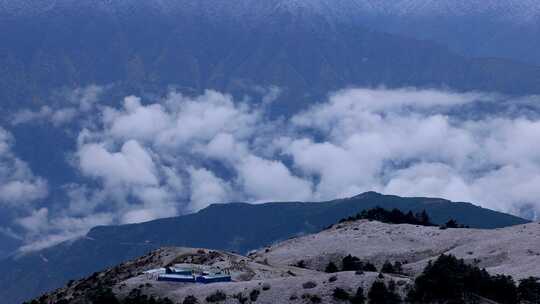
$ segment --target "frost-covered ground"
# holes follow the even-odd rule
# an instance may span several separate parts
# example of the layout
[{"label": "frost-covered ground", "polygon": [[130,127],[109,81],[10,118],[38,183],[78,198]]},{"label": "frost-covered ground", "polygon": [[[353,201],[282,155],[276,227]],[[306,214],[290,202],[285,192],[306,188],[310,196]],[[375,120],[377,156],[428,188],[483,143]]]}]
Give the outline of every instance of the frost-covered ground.
[{"label": "frost-covered ground", "polygon": [[[256,303],[266,303],[270,304],[283,303],[308,303],[305,298],[315,295],[321,298],[323,303],[334,303],[332,293],[336,287],[342,288],[353,294],[360,286],[367,293],[371,284],[377,279],[378,273],[366,272],[362,274],[356,274],[352,272],[341,272],[336,274],[317,273],[307,276],[290,277],[229,283],[220,283],[204,285],[200,284],[186,284],[155,282],[151,282],[152,286],[143,288],[145,293],[167,298],[180,303],[187,295],[192,295],[199,299],[199,303],[205,303],[206,297],[221,289],[227,296],[227,300],[219,303],[240,303],[234,296],[241,293],[247,298],[253,290],[258,290],[259,294]],[[386,283],[394,279],[399,292],[403,295],[407,287],[410,283],[410,279],[384,275]],[[132,282],[138,284],[147,282]]]},{"label": "frost-covered ground", "polygon": [[540,276],[540,224],[535,223],[491,230],[469,229],[440,229],[436,227],[429,227],[410,225],[391,225],[373,221],[362,221],[340,224],[322,232],[286,241],[258,252],[251,256],[256,260],[266,260],[271,264],[292,264],[302,259],[311,269],[322,269],[331,260],[336,261],[346,255],[351,254],[372,262],[379,266],[386,260],[406,262],[405,269],[413,275],[419,274],[428,261],[444,253],[457,256],[486,269],[492,273],[504,273],[518,279],[530,276]]},{"label": "frost-covered ground", "polygon": [[[373,221],[362,220],[357,222],[341,223],[319,233],[288,240],[252,253],[248,256],[199,248],[181,248],[175,247],[159,249],[146,256],[130,261],[74,283],[48,296],[52,303],[63,297],[69,298],[103,283],[112,284],[113,290],[118,297],[123,298],[136,288],[144,294],[163,298],[167,297],[180,304],[187,296],[194,296],[203,304],[207,297],[219,291],[226,293],[226,300],[220,303],[239,303],[238,294],[247,299],[253,293],[257,294],[257,303],[308,303],[312,297],[319,297],[323,303],[337,303],[332,294],[337,286],[353,294],[361,286],[366,294],[371,285],[380,275],[375,272],[342,272],[330,274],[323,271],[328,262],[332,261],[339,265],[342,258],[350,254],[375,264],[378,268],[387,260],[404,262],[405,275],[384,274],[379,278],[387,283],[394,281],[397,292],[404,296],[411,286],[416,275],[420,273],[428,261],[442,254],[452,254],[486,269],[493,274],[501,273],[511,275],[516,279],[532,276],[540,276],[540,224],[534,223],[492,230],[468,229],[440,229],[436,227],[385,224]],[[230,270],[233,282],[209,284],[159,282],[155,276],[143,273],[147,270],[173,265],[179,264],[204,269]],[[304,261],[305,268],[295,267],[299,261]]]},{"label": "frost-covered ground", "polygon": [[[394,225],[371,221],[364,220],[355,222],[338,224],[319,233],[292,239],[260,250],[245,257],[227,254],[225,260],[215,264],[225,268],[232,262],[245,261],[245,268],[233,273],[234,282],[205,285],[193,284],[164,283],[149,279],[143,275],[131,278],[117,285],[123,285],[122,290],[117,291],[124,296],[130,290],[144,285],[143,291],[147,294],[170,298],[179,301],[191,294],[201,300],[219,290],[228,295],[227,303],[238,303],[232,296],[241,293],[246,297],[254,290],[261,291],[257,303],[287,303],[295,301],[303,301],[302,296],[317,295],[326,303],[333,303],[332,292],[337,286],[353,293],[360,286],[367,291],[377,277],[377,273],[356,274],[352,272],[341,272],[336,274],[337,280],[329,280],[335,275],[322,272],[330,260],[338,264],[344,256],[350,254],[371,262],[379,267],[387,260],[405,262],[404,268],[409,276],[385,275],[385,282],[396,281],[400,293],[404,295],[414,279],[422,270],[428,261],[444,253],[454,255],[486,269],[493,274],[500,273],[511,275],[516,279],[540,275],[540,224],[536,223],[492,230],[468,229],[447,229],[410,225]],[[293,267],[300,261],[304,261],[308,269]],[[316,286],[312,288],[304,288],[305,282],[313,282]]]},{"label": "frost-covered ground", "polygon": [[[200,284],[188,283],[163,282],[157,281],[155,276],[140,273],[116,284],[114,290],[119,297],[125,297],[134,289],[139,289],[145,294],[160,297],[166,297],[177,302],[181,302],[189,295],[195,296],[202,304],[206,298],[219,290],[224,292],[227,296],[227,300],[221,303],[239,303],[234,296],[241,295],[247,297],[254,292],[259,294],[256,303],[288,303],[296,301],[309,301],[309,297],[315,296],[320,297],[324,304],[333,302],[332,293],[336,287],[343,288],[353,295],[360,286],[366,291],[377,278],[378,274],[374,272],[357,273],[353,272],[343,272],[332,274],[301,268],[279,263],[274,265],[268,264],[264,261],[256,262],[250,258],[224,252],[210,251],[203,253],[202,249],[181,249],[169,248],[165,251],[154,253],[169,263],[176,261],[186,262],[185,257],[191,255],[195,256],[193,267],[200,263],[215,268],[225,269],[233,267],[232,274],[233,282],[229,283]],[[397,291],[403,295],[412,282],[409,278],[400,276],[384,275],[384,280],[389,283],[391,279],[396,283]],[[199,257],[213,255],[211,259],[199,259]],[[176,256],[172,259],[165,257]]]}]

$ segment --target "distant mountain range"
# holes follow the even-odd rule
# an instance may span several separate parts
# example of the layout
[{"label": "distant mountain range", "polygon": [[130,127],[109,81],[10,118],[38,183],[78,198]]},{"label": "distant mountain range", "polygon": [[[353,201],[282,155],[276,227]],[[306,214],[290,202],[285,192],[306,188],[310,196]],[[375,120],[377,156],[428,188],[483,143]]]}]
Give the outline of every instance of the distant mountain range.
[{"label": "distant mountain range", "polygon": [[467,203],[452,202],[436,198],[405,198],[369,192],[351,198],[317,203],[287,202],[279,202],[256,205],[241,203],[219,204],[211,206],[196,213],[173,218],[161,219],[145,223],[94,228],[83,238],[58,245],[50,248],[20,256],[11,257],[0,262],[0,286],[0,297],[7,303],[16,303],[65,284],[70,279],[76,279],[121,262],[144,254],[153,249],[165,246],[182,246],[220,249],[244,253],[291,237],[319,231],[343,218],[355,214],[364,209],[378,206],[416,212],[426,210],[434,222],[440,224],[452,218],[463,224],[476,228],[498,228],[529,222],[521,218],[483,208]]},{"label": "distant mountain range", "polygon": [[[446,87],[458,90],[485,90],[518,95],[540,93],[540,70],[535,51],[530,61],[524,53],[539,39],[530,39],[539,28],[534,22],[539,10],[536,4],[520,10],[516,1],[503,5],[497,5],[500,1],[466,3],[451,1],[371,1],[349,0],[340,1],[318,0],[289,1],[215,0],[187,1],[156,0],[146,1],[74,1],[70,0],[40,1],[40,6],[21,1],[5,0],[0,7],[0,41],[0,99],[5,109],[44,104],[53,89],[91,84],[116,85],[121,92],[135,93],[164,90],[169,84],[188,92],[199,92],[204,89],[213,88],[241,95],[253,92],[256,86],[280,86],[283,90],[277,112],[288,113],[320,98],[330,91],[349,86],[390,86]],[[513,47],[523,50],[513,52],[506,50]],[[513,27],[501,26],[502,22],[511,23]],[[499,29],[495,38],[491,35],[495,28]],[[477,46],[482,50],[471,50],[471,45]],[[463,29],[453,37],[455,29]],[[515,17],[504,17],[513,12]],[[479,8],[490,8],[485,12]]]}]

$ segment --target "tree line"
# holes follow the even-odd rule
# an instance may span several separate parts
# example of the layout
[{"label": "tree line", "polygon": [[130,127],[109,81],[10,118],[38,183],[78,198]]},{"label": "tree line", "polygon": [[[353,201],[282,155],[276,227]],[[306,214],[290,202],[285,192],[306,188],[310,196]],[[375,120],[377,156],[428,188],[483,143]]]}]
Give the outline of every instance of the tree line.
[{"label": "tree line", "polygon": [[[333,296],[336,300],[347,301],[352,304],[399,304],[403,303],[418,304],[460,304],[479,303],[481,299],[487,299],[502,304],[511,304],[522,303],[527,304],[540,303],[540,285],[539,278],[531,277],[523,279],[516,283],[511,276],[501,275],[491,275],[484,269],[466,263],[463,259],[459,259],[454,256],[443,254],[432,262],[430,261],[423,271],[415,280],[413,285],[403,299],[396,290],[396,283],[391,280],[388,284],[383,280],[384,276],[380,274],[365,296],[361,287],[353,295],[341,288],[334,288]],[[393,267],[391,263],[385,263],[386,268]]]},{"label": "tree line", "polygon": [[[339,223],[356,221],[364,219],[367,220],[372,220],[392,224],[408,224],[426,226],[438,226],[432,222],[426,210],[420,212],[414,213],[410,210],[406,213],[396,208],[388,210],[378,206],[374,208],[364,210],[357,214],[340,220]],[[456,219],[449,219],[445,224],[440,226],[442,229],[449,228],[469,228],[469,227],[458,223]]]}]

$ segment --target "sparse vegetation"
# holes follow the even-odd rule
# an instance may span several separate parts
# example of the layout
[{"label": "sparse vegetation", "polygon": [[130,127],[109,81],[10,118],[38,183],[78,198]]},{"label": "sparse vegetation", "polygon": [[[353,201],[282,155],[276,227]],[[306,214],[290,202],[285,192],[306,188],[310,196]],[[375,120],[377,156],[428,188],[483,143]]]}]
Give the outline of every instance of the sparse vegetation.
[{"label": "sparse vegetation", "polygon": [[192,295],[188,295],[184,300],[182,303],[183,304],[197,304],[199,303],[198,299],[194,296]]},{"label": "sparse vegetation", "polygon": [[321,303],[322,301],[321,297],[317,295],[312,295],[310,299],[311,302],[314,303]]},{"label": "sparse vegetation", "polygon": [[407,213],[403,213],[400,209],[393,209],[389,211],[383,208],[379,207],[375,207],[375,208],[364,210],[356,215],[351,217],[345,218],[339,221],[340,223],[347,222],[355,221],[363,219],[379,221],[384,223],[399,224],[408,224],[428,226],[436,226],[431,222],[430,218],[425,210],[419,213],[413,214],[412,210]]},{"label": "sparse vegetation", "polygon": [[345,271],[350,271],[363,270],[364,266],[362,261],[358,258],[350,255],[348,255],[342,259],[342,270]]},{"label": "sparse vegetation", "polygon": [[363,271],[373,272],[377,272],[377,269],[375,265],[369,262],[365,262],[367,263],[364,263],[364,267]]},{"label": "sparse vegetation", "polygon": [[364,291],[362,287],[358,287],[357,291],[356,291],[355,295],[350,298],[350,303],[353,304],[364,304],[366,299],[364,295]]},{"label": "sparse vegetation", "polygon": [[109,302],[112,298],[107,301],[103,302],[93,302],[93,304],[103,303],[107,303],[107,304],[111,303],[130,304],[174,304],[170,299],[166,298],[155,298],[152,296],[148,296],[142,293],[140,289],[133,289],[130,293],[125,299],[120,302],[115,298],[115,301]]},{"label": "sparse vegetation", "polygon": [[306,264],[304,260],[300,260],[293,265],[300,268],[306,268]]},{"label": "sparse vegetation", "polygon": [[469,226],[459,224],[456,220],[452,219],[449,220],[449,221],[445,223],[442,227],[447,228],[469,228]]},{"label": "sparse vegetation", "polygon": [[382,281],[376,280],[372,285],[368,293],[369,304],[396,304],[402,302],[400,296],[394,291],[388,288],[387,288],[386,284]]},{"label": "sparse vegetation", "polygon": [[329,262],[325,269],[325,272],[330,273],[334,273],[339,271],[338,267],[337,266],[334,262]]},{"label": "sparse vegetation", "polygon": [[306,293],[302,295],[302,299],[304,299],[310,301],[312,303],[321,303],[322,301],[321,297],[317,295],[313,294]]},{"label": "sparse vegetation", "polygon": [[407,299],[412,303],[447,303],[451,302],[460,303],[473,299],[479,296],[504,304],[518,303],[518,289],[510,276],[499,275],[491,276],[485,269],[481,269],[475,266],[466,264],[463,259],[458,259],[451,255],[441,255],[437,260],[428,264],[421,275],[415,279],[414,287],[409,293]]},{"label": "sparse vegetation", "polygon": [[[369,262],[365,261],[361,261],[358,257],[347,255],[342,260],[342,266],[341,271],[361,271],[376,272],[377,270],[376,266]],[[339,272],[340,270],[334,262],[329,262],[325,269],[325,272],[332,273]]]},{"label": "sparse vegetation", "polygon": [[[91,303],[108,303],[113,304],[120,303],[113,293],[111,288],[102,285],[98,285],[97,287],[89,290],[86,294],[85,298]],[[141,291],[136,289],[131,291],[130,296],[134,296],[136,292],[139,296]]]},{"label": "sparse vegetation", "polygon": [[518,297],[519,300],[526,303],[540,303],[540,286],[539,279],[534,277],[529,277],[529,278],[521,280],[517,289]]},{"label": "sparse vegetation", "polygon": [[253,302],[257,301],[258,297],[260,293],[261,292],[257,289],[253,289],[250,293],[249,297],[252,302]]},{"label": "sparse vegetation", "polygon": [[312,281],[308,281],[308,282],[303,283],[302,287],[305,289],[311,289],[316,287],[317,285],[318,284]]},{"label": "sparse vegetation", "polygon": [[361,261],[358,257],[348,255],[342,259],[342,271],[360,271],[358,270],[365,271],[375,272],[377,271],[376,267],[372,263],[368,262]]},{"label": "sparse vegetation", "polygon": [[242,292],[240,292],[238,293],[234,295],[233,294],[233,298],[237,299],[240,304],[244,304],[248,302],[249,299],[248,298],[244,296]]},{"label": "sparse vegetation", "polygon": [[335,288],[332,294],[333,298],[338,300],[345,301],[350,299],[350,294],[345,290],[341,288]]},{"label": "sparse vegetation", "polygon": [[382,274],[383,273],[396,274],[403,274],[402,263],[398,261],[394,262],[394,264],[393,265],[390,261],[386,261],[383,265],[381,269]]},{"label": "sparse vegetation", "polygon": [[217,291],[210,295],[206,297],[206,301],[210,303],[218,302],[226,300],[227,296],[224,291],[218,290]]}]

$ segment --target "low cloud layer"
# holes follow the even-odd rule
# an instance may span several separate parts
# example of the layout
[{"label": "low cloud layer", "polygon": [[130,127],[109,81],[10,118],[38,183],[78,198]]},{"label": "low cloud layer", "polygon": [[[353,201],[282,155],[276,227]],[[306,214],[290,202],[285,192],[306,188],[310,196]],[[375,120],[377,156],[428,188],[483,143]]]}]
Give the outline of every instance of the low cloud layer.
[{"label": "low cloud layer", "polygon": [[[339,93],[324,103],[294,117],[291,121],[296,128],[314,131],[324,139],[318,141],[308,136],[287,138],[281,149],[293,158],[295,165],[306,174],[319,177],[320,181],[316,186],[317,197],[324,198],[349,195],[368,189],[400,195],[437,196],[460,201],[469,201],[503,211],[517,213],[525,206],[531,206],[536,210],[540,209],[538,187],[540,180],[540,159],[536,152],[540,146],[540,121],[523,118],[509,118],[494,116],[476,120],[463,120],[444,113],[453,107],[465,102],[470,103],[489,97],[489,95],[467,94],[446,94],[439,92],[404,90],[386,92],[381,90],[374,94],[369,90],[352,90]],[[437,107],[439,111],[430,111]]]},{"label": "low cloud layer", "polygon": [[[258,202],[292,200],[323,200],[349,196],[372,190],[395,195],[442,197],[458,201],[469,201],[492,209],[535,217],[540,208],[540,122],[534,115],[508,115],[502,111],[484,115],[455,115],[463,108],[471,109],[476,104],[491,105],[509,101],[503,96],[478,92],[464,93],[409,89],[350,89],[333,93],[326,101],[318,103],[292,117],[273,119],[266,113],[267,98],[259,103],[246,103],[233,100],[231,96],[211,91],[195,98],[173,92],[159,100],[143,100],[134,96],[126,97],[120,107],[98,107],[87,123],[78,130],[77,147],[69,159],[74,168],[87,182],[65,185],[66,203],[55,210],[39,209],[18,220],[18,225],[28,231],[31,241],[41,237],[40,242],[30,242],[25,249],[31,250],[81,234],[93,225],[99,224],[140,222],[199,210],[213,203],[236,201]],[[524,103],[537,97],[522,97],[519,102]],[[74,228],[66,232],[63,227],[67,224]],[[40,180],[32,177],[33,184]]]},{"label": "low cloud layer", "polygon": [[15,125],[26,123],[38,122],[45,121],[50,123],[57,127],[68,124],[80,116],[89,113],[96,105],[96,103],[104,91],[104,88],[96,85],[92,85],[85,87],[72,90],[67,89],[56,92],[52,101],[48,101],[48,105],[41,106],[38,110],[25,109],[15,113],[10,122]]}]

